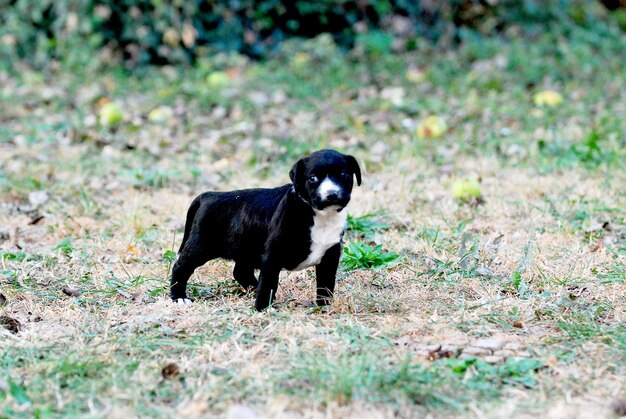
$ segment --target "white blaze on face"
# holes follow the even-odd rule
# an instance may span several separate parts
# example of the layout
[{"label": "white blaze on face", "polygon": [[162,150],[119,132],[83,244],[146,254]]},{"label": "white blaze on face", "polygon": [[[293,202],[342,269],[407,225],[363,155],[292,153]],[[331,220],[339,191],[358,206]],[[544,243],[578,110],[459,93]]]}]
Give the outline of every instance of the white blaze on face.
[{"label": "white blaze on face", "polygon": [[327,176],[322,182],[318,188],[318,194],[321,200],[326,200],[329,194],[333,192],[337,193],[341,190],[340,186],[335,183]]}]

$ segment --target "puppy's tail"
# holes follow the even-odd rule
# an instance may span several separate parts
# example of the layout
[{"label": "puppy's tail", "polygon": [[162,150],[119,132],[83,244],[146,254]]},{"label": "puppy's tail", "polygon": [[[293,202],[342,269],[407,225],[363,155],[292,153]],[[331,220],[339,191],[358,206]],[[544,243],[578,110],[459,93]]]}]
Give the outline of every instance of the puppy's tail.
[{"label": "puppy's tail", "polygon": [[180,253],[183,249],[189,237],[195,216],[200,206],[201,202],[198,196],[192,202],[189,208],[187,213],[184,234],[180,247],[178,252]]}]

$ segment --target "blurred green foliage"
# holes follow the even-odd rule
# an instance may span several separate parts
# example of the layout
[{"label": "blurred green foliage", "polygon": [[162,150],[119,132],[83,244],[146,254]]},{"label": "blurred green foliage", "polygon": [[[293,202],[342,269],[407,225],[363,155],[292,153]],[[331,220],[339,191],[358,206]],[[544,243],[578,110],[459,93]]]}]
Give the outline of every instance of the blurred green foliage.
[{"label": "blurred green foliage", "polygon": [[595,31],[606,30],[605,25],[598,25],[598,14],[609,14],[594,0],[449,0],[438,2],[422,0],[300,0],[289,2],[276,0],[45,0],[0,0],[0,58],[9,63],[24,62],[39,69],[58,59],[69,65],[95,65],[123,62],[129,67],[147,64],[192,63],[198,58],[216,51],[234,51],[258,58],[271,54],[286,39],[292,37],[312,37],[329,32],[338,46],[345,48],[361,45],[375,55],[396,50],[415,49],[423,39],[449,46],[475,34],[486,35],[504,33],[510,36],[540,31],[555,23],[565,26],[585,26]]}]

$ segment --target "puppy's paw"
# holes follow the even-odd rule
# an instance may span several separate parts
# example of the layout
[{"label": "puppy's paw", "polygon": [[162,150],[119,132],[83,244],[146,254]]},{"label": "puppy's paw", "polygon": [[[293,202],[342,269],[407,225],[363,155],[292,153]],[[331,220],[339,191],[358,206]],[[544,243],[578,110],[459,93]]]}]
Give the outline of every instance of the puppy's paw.
[{"label": "puppy's paw", "polygon": [[192,303],[192,301],[190,299],[186,298],[179,298],[173,301],[177,305],[191,305]]}]

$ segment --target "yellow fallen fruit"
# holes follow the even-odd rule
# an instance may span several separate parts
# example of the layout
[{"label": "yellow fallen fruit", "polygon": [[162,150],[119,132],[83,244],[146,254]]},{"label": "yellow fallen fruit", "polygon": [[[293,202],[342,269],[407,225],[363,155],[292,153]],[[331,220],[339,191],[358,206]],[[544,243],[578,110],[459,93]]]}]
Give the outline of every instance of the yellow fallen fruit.
[{"label": "yellow fallen fruit", "polygon": [[221,88],[226,86],[229,84],[230,80],[228,76],[225,72],[220,71],[216,71],[211,73],[207,76],[207,82],[210,87],[215,88]]},{"label": "yellow fallen fruit", "polygon": [[406,77],[409,82],[416,84],[418,84],[422,82],[426,79],[426,75],[425,72],[417,69],[409,69],[406,74]]},{"label": "yellow fallen fruit", "polygon": [[310,62],[310,57],[308,53],[304,52],[298,52],[291,61],[290,63],[292,67],[298,69],[302,69],[307,66]]},{"label": "yellow fallen fruit", "polygon": [[542,91],[535,94],[533,98],[535,105],[540,106],[545,106],[554,107],[559,105],[563,102],[563,98],[557,91],[545,90],[547,91]]},{"label": "yellow fallen fruit", "polygon": [[148,120],[153,123],[162,124],[166,123],[173,117],[173,113],[170,107],[163,106],[159,106],[151,110],[148,115]]},{"label": "yellow fallen fruit", "polygon": [[110,127],[117,126],[122,120],[124,116],[123,110],[114,102],[109,102],[103,106],[100,110],[99,115],[99,120],[101,125]]},{"label": "yellow fallen fruit", "polygon": [[473,199],[477,199],[481,196],[480,183],[475,179],[460,179],[455,181],[452,187],[452,194],[454,198],[460,201],[465,202],[470,201]]},{"label": "yellow fallen fruit", "polygon": [[437,116],[433,115],[428,117],[418,126],[417,131],[417,136],[421,138],[439,138],[443,136],[447,131],[447,125],[443,119]]},{"label": "yellow fallen fruit", "polygon": [[180,43],[181,37],[181,36],[177,30],[173,28],[170,28],[166,29],[163,35],[163,42],[166,44],[170,46],[175,47]]}]

